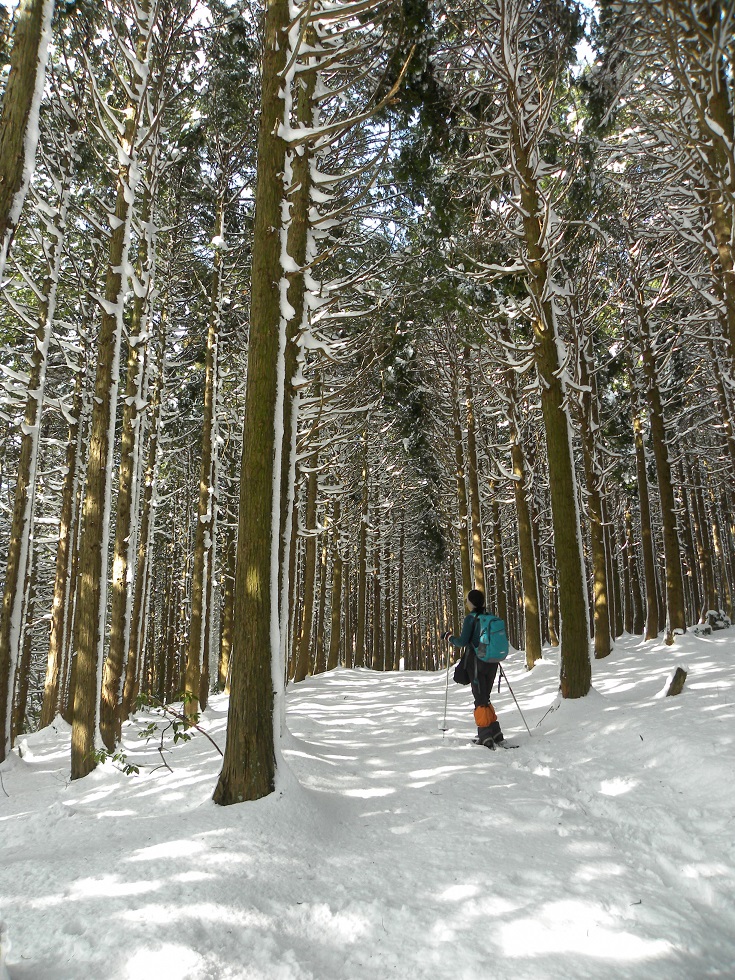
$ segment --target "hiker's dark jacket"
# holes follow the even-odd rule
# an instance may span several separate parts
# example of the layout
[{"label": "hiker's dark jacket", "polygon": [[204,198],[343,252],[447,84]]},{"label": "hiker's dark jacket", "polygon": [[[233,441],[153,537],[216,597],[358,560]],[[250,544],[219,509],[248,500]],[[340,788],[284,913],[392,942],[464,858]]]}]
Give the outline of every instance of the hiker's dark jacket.
[{"label": "hiker's dark jacket", "polygon": [[451,636],[448,641],[455,647],[462,648],[471,645],[475,651],[479,640],[479,629],[477,637],[474,636],[478,622],[478,614],[474,613],[469,613],[464,620],[462,630],[459,636]]}]

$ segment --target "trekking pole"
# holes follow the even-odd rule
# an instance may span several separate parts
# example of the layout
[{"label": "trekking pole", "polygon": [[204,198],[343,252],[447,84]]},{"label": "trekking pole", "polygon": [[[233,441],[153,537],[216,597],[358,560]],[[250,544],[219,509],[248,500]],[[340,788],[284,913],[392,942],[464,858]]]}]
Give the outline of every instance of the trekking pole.
[{"label": "trekking pole", "polygon": [[506,674],[501,664],[499,664],[500,672],[505,681],[522,718],[525,726],[530,736],[531,732],[522,711],[509,682]]},{"label": "trekking pole", "polygon": [[446,676],[445,693],[444,716],[443,724],[441,729],[444,737],[444,734],[447,730],[446,721],[448,698],[448,684],[450,661],[450,651],[448,646],[447,648],[447,665]]}]

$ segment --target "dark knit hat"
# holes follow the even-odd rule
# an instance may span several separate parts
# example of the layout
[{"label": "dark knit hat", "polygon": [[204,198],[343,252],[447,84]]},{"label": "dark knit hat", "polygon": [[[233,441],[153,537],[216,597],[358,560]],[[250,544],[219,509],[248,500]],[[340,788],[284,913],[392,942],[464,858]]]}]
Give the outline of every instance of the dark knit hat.
[{"label": "dark knit hat", "polygon": [[477,589],[473,589],[468,592],[467,601],[477,610],[482,610],[485,606],[485,597],[483,592]]}]

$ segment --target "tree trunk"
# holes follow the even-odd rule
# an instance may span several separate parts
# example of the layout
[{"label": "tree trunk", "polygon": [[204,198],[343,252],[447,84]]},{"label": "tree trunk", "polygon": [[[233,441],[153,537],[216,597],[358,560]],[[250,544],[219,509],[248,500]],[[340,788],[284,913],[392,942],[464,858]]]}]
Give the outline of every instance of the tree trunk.
[{"label": "tree trunk", "polygon": [[699,475],[691,466],[690,471],[690,480],[692,487],[692,511],[694,535],[704,593],[702,606],[699,612],[699,622],[705,622],[707,611],[716,608],[717,600],[711,556],[712,550],[710,542],[708,529],[704,523],[706,516],[703,499],[698,479]]},{"label": "tree trunk", "polygon": [[[191,614],[186,664],[184,713],[189,723],[195,723],[200,709],[200,686],[206,640],[206,632],[211,585],[208,574],[210,565],[210,552],[214,542],[215,509],[216,425],[218,374],[218,349],[221,314],[222,247],[215,247],[211,300],[206,346],[204,402],[200,462],[199,493],[191,589]],[[224,191],[218,201],[215,233],[224,240]]]},{"label": "tree trunk", "polygon": [[142,509],[129,629],[127,666],[120,713],[120,723],[133,712],[140,689],[139,679],[142,666],[141,660],[147,631],[146,616],[147,599],[149,595],[153,560],[152,550],[155,525],[157,477],[161,421],[161,403],[164,384],[164,350],[167,319],[164,312],[160,319],[158,342],[156,379],[150,409],[150,432],[148,438],[148,453],[144,478]]},{"label": "tree trunk", "polygon": [[[522,445],[518,413],[516,375],[514,369],[505,369],[505,384],[508,400],[508,417],[510,425],[511,454],[514,478],[513,485],[517,522],[524,609],[526,667],[530,670],[542,656],[542,646],[537,567],[530,510],[527,497],[526,463]],[[510,332],[506,330],[504,340],[510,340]]]},{"label": "tree trunk", "polygon": [[593,381],[591,341],[588,337],[580,357],[580,386],[582,390],[581,430],[590,532],[593,584],[594,653],[597,660],[607,657],[612,650],[609,602],[609,585],[607,571],[607,555],[604,538],[601,487],[595,436],[596,412],[593,403],[595,392]]},{"label": "tree trunk", "polygon": [[633,604],[633,611],[632,634],[637,635],[642,635],[645,627],[645,620],[642,597],[640,587],[640,580],[637,561],[633,539],[632,514],[628,503],[625,510],[626,555],[629,572]]},{"label": "tree trunk", "polygon": [[[133,574],[136,545],[137,517],[135,511],[140,462],[140,404],[147,394],[144,390],[147,341],[147,308],[150,291],[154,244],[147,233],[141,236],[135,273],[137,280],[145,286],[145,292],[135,290],[132,314],[128,331],[128,349],[125,398],[123,412],[112,579],[111,584],[110,642],[103,673],[100,724],[101,734],[107,750],[113,751],[121,736],[123,679],[130,636]],[[149,230],[152,205],[149,173],[149,181],[143,197],[141,212],[141,227]]]},{"label": "tree trunk", "polygon": [[643,556],[645,594],[646,602],[646,617],[645,640],[657,639],[659,627],[656,572],[650,509],[650,502],[640,402],[636,382],[631,371],[631,385],[633,392],[633,408],[632,419],[633,423],[640,519],[641,523],[641,540]]},{"label": "tree trunk", "polygon": [[470,534],[472,542],[474,587],[486,594],[479,485],[476,437],[476,425],[471,372],[470,348],[465,348],[464,357],[464,371],[467,427],[467,482],[470,506]]},{"label": "tree trunk", "polygon": [[352,584],[353,578],[349,563],[342,566],[343,574],[344,579],[346,573],[346,583],[344,607],[344,665],[347,670],[353,668],[354,651],[354,637],[353,624],[354,620],[352,602]]},{"label": "tree trunk", "polygon": [[6,260],[34,169],[38,134],[38,119],[44,84],[54,4],[53,0],[21,0],[16,13],[9,73],[3,97],[0,119],[0,282],[4,278]]},{"label": "tree trunk", "polygon": [[676,508],[667,440],[654,352],[650,344],[646,312],[640,297],[637,304],[644,374],[646,379],[646,396],[649,408],[651,431],[658,482],[663,532],[666,579],[667,639],[672,643],[675,632],[686,632],[686,623],[681,562],[676,522]]},{"label": "tree trunk", "polygon": [[310,457],[308,467],[305,518],[304,526],[305,534],[305,547],[303,589],[303,610],[298,647],[297,661],[293,680],[297,682],[302,681],[311,671],[312,632],[315,596],[317,545],[316,527],[318,482],[317,477],[317,455],[314,451]]},{"label": "tree trunk", "polygon": [[367,537],[369,510],[368,482],[367,443],[363,435],[362,497],[359,533],[357,577],[358,575],[356,636],[355,640],[354,663],[355,667],[365,666],[366,611],[367,573]]},{"label": "tree trunk", "polygon": [[232,649],[232,638],[234,603],[234,591],[236,544],[234,517],[229,511],[229,506],[225,517],[224,536],[224,546],[223,593],[219,669],[219,687],[226,693],[230,693],[230,688]]},{"label": "tree trunk", "polygon": [[69,579],[66,587],[68,595],[63,637],[64,669],[60,691],[60,708],[62,716],[67,723],[71,725],[73,721],[73,709],[76,687],[77,659],[73,641],[73,630],[76,612],[77,583],[82,525],[81,521],[88,460],[86,449],[88,443],[91,420],[91,402],[87,386],[83,379],[82,384],[82,408],[77,437],[76,487],[73,502],[73,512],[71,526],[73,530],[71,547]]},{"label": "tree trunk", "polygon": [[549,565],[548,588],[548,618],[549,640],[552,647],[559,647],[559,620],[558,599],[557,584],[556,577],[553,570],[553,565],[550,560]]},{"label": "tree trunk", "polygon": [[621,592],[621,584],[620,567],[614,529],[614,520],[610,514],[610,497],[603,493],[601,498],[602,508],[603,532],[607,562],[608,592],[612,599],[611,606],[611,627],[613,640],[621,636],[624,631],[623,616],[623,600]]},{"label": "tree trunk", "polygon": [[282,376],[286,338],[280,311],[281,249],[280,228],[286,146],[278,131],[284,118],[283,77],[289,54],[286,33],[290,20],[287,0],[267,0],[259,130],[247,383],[243,440],[234,627],[233,636],[235,651],[225,754],[213,800],[222,805],[263,798],[274,790],[276,763],[274,720],[274,693],[283,689],[283,667],[280,662],[279,603],[280,470],[282,453],[283,380]]},{"label": "tree trunk", "polygon": [[511,145],[519,181],[525,243],[528,260],[527,286],[533,305],[534,360],[541,385],[541,403],[546,439],[553,529],[558,573],[561,628],[561,693],[564,698],[578,698],[588,694],[591,683],[586,589],[577,496],[577,487],[571,441],[571,426],[566,405],[566,390],[562,378],[555,308],[546,291],[549,270],[543,238],[544,213],[538,188],[518,126],[514,121],[511,125]]},{"label": "tree trunk", "polygon": [[342,585],[343,563],[340,546],[340,535],[341,503],[339,498],[335,498],[333,508],[332,575],[331,601],[330,618],[330,640],[327,664],[327,670],[333,670],[338,666],[341,635],[340,631],[342,606]]},{"label": "tree trunk", "polygon": [[27,708],[30,680],[32,652],[32,626],[34,617],[36,568],[34,564],[29,570],[29,577],[25,607],[25,620],[19,669],[17,673],[16,696],[11,729],[11,741],[23,733]]},{"label": "tree trunk", "polygon": [[322,531],[321,554],[319,569],[319,583],[318,588],[319,600],[317,610],[315,656],[315,665],[314,670],[317,674],[325,672],[326,667],[324,640],[324,633],[327,586],[328,535]]},{"label": "tree trunk", "polygon": [[[284,369],[283,436],[280,487],[281,503],[279,553],[280,585],[279,605],[281,621],[291,626],[293,622],[294,569],[290,558],[296,555],[291,540],[296,526],[293,521],[296,462],[296,446],[300,400],[299,389],[295,383],[299,370],[299,360],[303,358],[300,346],[301,333],[309,324],[309,310],[306,303],[306,281],[304,271],[310,259],[309,246],[309,215],[312,185],[311,166],[313,154],[311,145],[307,141],[298,152],[289,151],[286,155],[283,177],[285,198],[289,202],[288,216],[289,222],[286,234],[286,251],[291,260],[291,268],[284,271],[287,283],[286,297],[289,314],[286,330]],[[316,70],[299,71],[295,100],[295,124],[303,129],[315,125],[313,98],[316,84]],[[306,26],[304,42],[311,46],[315,41],[314,26]],[[284,630],[282,641],[284,658],[289,644],[288,630]]]},{"label": "tree trunk", "polygon": [[709,491],[710,505],[710,521],[715,555],[721,570],[721,587],[720,592],[721,602],[728,617],[732,619],[733,609],[732,597],[727,570],[727,565],[720,527],[720,522],[717,503],[714,492],[710,483]]},{"label": "tree trunk", "polygon": [[496,593],[495,612],[498,617],[504,620],[508,619],[508,607],[506,591],[506,576],[501,527],[500,512],[496,494],[496,482],[493,478],[490,482],[491,496],[491,513]]},{"label": "tree trunk", "polygon": [[50,637],[42,709],[38,727],[44,728],[52,722],[60,706],[63,691],[62,676],[63,667],[69,648],[65,642],[67,620],[69,616],[71,565],[74,550],[73,543],[76,535],[75,504],[77,490],[79,463],[82,446],[79,436],[81,429],[81,414],[83,410],[82,392],[83,372],[79,372],[76,377],[74,398],[68,432],[65,473],[62,489],[59,534],[51,615]]},{"label": "tree trunk", "polygon": [[[459,611],[458,594],[458,586],[455,561],[450,562],[450,601],[451,623],[452,632],[455,636],[460,634],[461,627]],[[401,552],[401,575],[399,578],[399,600],[402,596],[403,549]],[[399,604],[399,617],[402,617],[402,601]],[[402,545],[403,543],[403,534],[402,536]]]},{"label": "tree trunk", "polygon": [[393,606],[391,589],[393,573],[392,563],[391,540],[385,540],[385,553],[383,563],[383,586],[382,590],[383,600],[383,655],[383,671],[393,670],[394,662],[391,625],[392,621],[392,610]]},{"label": "tree trunk", "polygon": [[139,175],[135,162],[137,155],[136,141],[147,75],[146,57],[147,53],[146,34],[153,26],[149,16],[148,2],[140,3],[134,70],[136,77],[130,89],[131,99],[119,145],[119,165],[114,226],[111,232],[105,290],[98,341],[98,359],[92,413],[90,442],[79,557],[78,588],[74,628],[74,642],[77,653],[77,676],[74,695],[74,714],[71,743],[71,779],[85,777],[95,766],[95,746],[99,723],[99,710],[107,595],[107,568],[111,511],[110,486],[114,457],[114,432],[118,398],[120,349],[123,324],[123,312],[128,277],[126,272],[134,201]]},{"label": "tree trunk", "polygon": [[677,475],[679,482],[682,507],[682,534],[686,558],[687,570],[686,577],[689,581],[690,601],[690,609],[688,618],[690,622],[698,622],[701,606],[701,601],[697,568],[697,559],[693,534],[693,523],[688,500],[688,496],[683,462],[680,461],[677,468]]},{"label": "tree trunk", "polygon": [[4,760],[11,747],[12,700],[16,670],[23,643],[22,637],[25,614],[24,606],[31,560],[36,477],[49,348],[55,316],[58,281],[64,245],[70,185],[68,172],[63,175],[59,207],[47,216],[46,231],[52,241],[38,314],[24,416],[6,568],[2,608],[0,612],[0,763]]},{"label": "tree trunk", "polygon": [[[404,589],[404,567],[405,555],[404,551],[405,541],[405,513],[401,512],[400,519],[400,529],[399,550],[396,597],[394,605],[396,610],[395,619],[395,633],[394,670],[400,670],[400,663],[403,653],[404,605],[403,593]],[[452,562],[453,603],[456,610],[456,576],[454,562]]]},{"label": "tree trunk", "polygon": [[373,553],[373,589],[372,648],[371,669],[376,670],[384,670],[385,653],[381,611],[382,607],[381,556],[380,551],[380,542],[376,535]]},{"label": "tree trunk", "polygon": [[463,451],[463,443],[459,404],[459,396],[456,386],[456,377],[453,393],[453,435],[456,469],[456,482],[458,509],[458,521],[463,597],[472,589],[472,574],[467,531],[468,525],[468,508]]}]

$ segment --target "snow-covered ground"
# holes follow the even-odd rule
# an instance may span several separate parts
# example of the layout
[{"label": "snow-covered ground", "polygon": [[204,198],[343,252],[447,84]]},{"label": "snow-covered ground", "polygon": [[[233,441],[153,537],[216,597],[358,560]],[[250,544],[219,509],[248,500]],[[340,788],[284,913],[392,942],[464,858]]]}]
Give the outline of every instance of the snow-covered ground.
[{"label": "snow-covered ground", "polygon": [[[469,694],[449,681],[448,733],[441,733],[446,675],[339,670],[289,688],[286,757],[278,792],[261,802],[221,808],[210,802],[221,758],[202,734],[171,748],[167,769],[127,777],[108,763],[80,782],[68,782],[69,734],[61,726],[27,737],[0,770],[0,916],[11,944],[6,965],[12,980],[200,980],[226,978],[281,980],[383,980],[388,977],[469,980],[612,978],[679,980],[735,976],[735,671],[735,628],[705,639],[687,635],[672,649],[626,637],[607,660],[594,664],[594,692],[582,701],[555,704],[559,664],[552,658],[526,674],[519,654],[506,669],[532,732],[530,738],[505,685],[494,699],[505,733],[521,744],[517,750],[492,752],[469,743],[473,730]],[[154,743],[144,746],[133,723],[125,729],[129,760],[153,767],[159,761]],[[227,700],[217,696],[202,721],[209,734],[223,747]],[[674,699],[661,696],[677,664],[690,670],[684,692]]]}]

